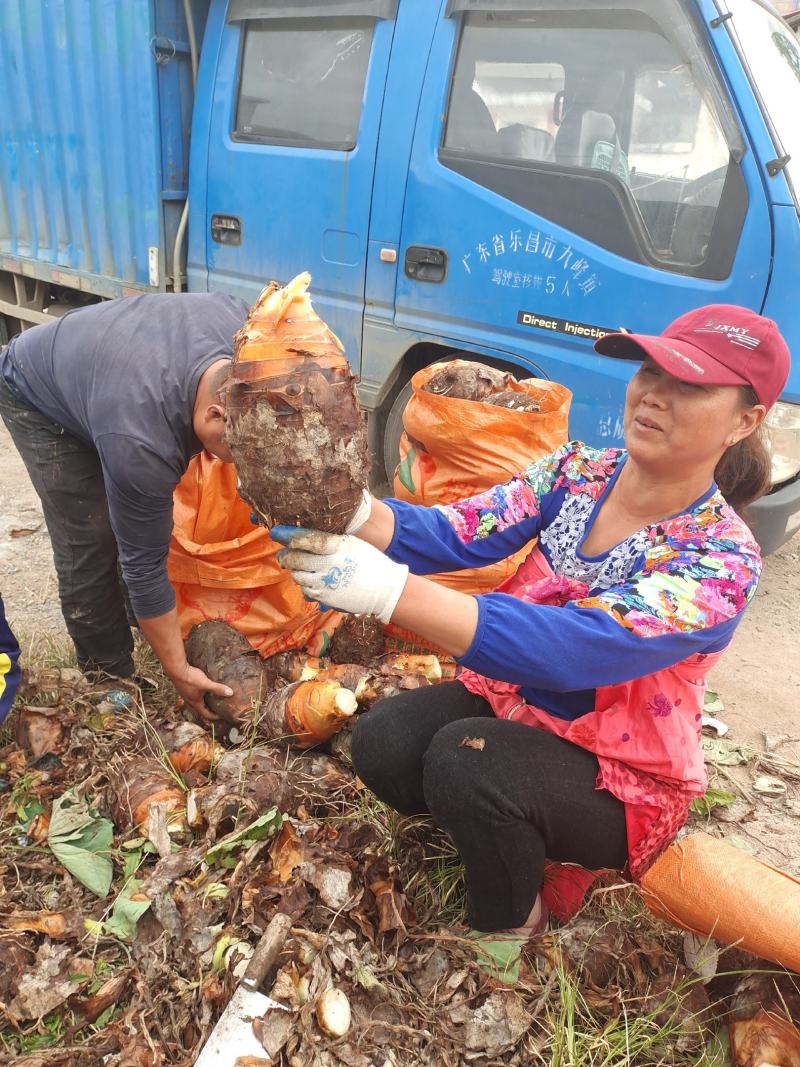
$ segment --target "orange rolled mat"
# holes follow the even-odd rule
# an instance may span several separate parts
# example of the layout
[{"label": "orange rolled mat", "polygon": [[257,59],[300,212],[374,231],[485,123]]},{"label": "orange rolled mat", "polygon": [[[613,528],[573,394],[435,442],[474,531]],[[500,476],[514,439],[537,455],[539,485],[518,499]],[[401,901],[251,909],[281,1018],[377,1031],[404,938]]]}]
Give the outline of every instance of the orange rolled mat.
[{"label": "orange rolled mat", "polygon": [[642,878],[641,884],[647,906],[657,916],[673,924],[726,945],[736,944],[760,957],[800,973],[800,880],[721,840],[704,833],[690,834],[669,847]]}]

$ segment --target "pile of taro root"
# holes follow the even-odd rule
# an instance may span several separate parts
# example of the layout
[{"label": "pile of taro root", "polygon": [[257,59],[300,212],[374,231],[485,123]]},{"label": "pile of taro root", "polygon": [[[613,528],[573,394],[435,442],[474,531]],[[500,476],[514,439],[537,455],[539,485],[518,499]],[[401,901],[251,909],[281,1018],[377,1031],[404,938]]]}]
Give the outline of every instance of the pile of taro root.
[{"label": "pile of taro root", "polygon": [[[265,1051],[247,1067],[271,1063],[302,1067],[410,1067],[548,1063],[697,1064],[709,1042],[729,1033],[734,1050],[722,1064],[799,1064],[796,1027],[800,1001],[790,975],[752,972],[754,960],[731,949],[708,968],[708,955],[647,915],[634,886],[604,883],[574,920],[538,937],[524,954],[515,984],[504,985],[481,963],[452,902],[458,861],[438,830],[423,818],[401,819],[379,804],[353,775],[348,756],[348,728],[379,696],[449,677],[453,666],[432,656],[405,659],[384,654],[381,632],[358,621],[343,629],[323,662],[289,653],[263,661],[224,623],[205,623],[190,636],[187,653],[234,689],[214,727],[191,722],[164,685],[151,693],[90,685],[77,670],[55,669],[28,672],[0,748],[0,1012],[0,1061],[26,1067],[154,1067],[192,1064],[231,996],[262,933],[278,912],[291,918],[288,935],[263,989],[288,1010],[271,1012],[252,1023]],[[644,1015],[651,1019],[634,1048],[603,1059],[603,1035]],[[564,1041],[568,1021],[594,1048],[577,1061]],[[329,702],[290,698],[315,686],[354,697]],[[313,733],[336,730],[318,744]]]},{"label": "pile of taro root", "polygon": [[431,376],[423,387],[425,391],[454,399],[469,400],[516,411],[535,412],[541,410],[535,399],[527,393],[510,388],[513,377],[510,373],[481,363],[454,359]]}]

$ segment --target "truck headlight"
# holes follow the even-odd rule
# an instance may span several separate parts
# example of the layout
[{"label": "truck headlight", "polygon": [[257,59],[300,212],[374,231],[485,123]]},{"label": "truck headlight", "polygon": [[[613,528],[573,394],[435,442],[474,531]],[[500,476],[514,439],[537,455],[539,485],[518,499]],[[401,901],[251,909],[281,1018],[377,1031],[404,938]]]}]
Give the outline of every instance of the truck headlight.
[{"label": "truck headlight", "polygon": [[771,481],[774,487],[791,480],[800,470],[800,405],[786,402],[777,402],[770,411],[765,421],[767,428],[767,439],[772,461]]}]

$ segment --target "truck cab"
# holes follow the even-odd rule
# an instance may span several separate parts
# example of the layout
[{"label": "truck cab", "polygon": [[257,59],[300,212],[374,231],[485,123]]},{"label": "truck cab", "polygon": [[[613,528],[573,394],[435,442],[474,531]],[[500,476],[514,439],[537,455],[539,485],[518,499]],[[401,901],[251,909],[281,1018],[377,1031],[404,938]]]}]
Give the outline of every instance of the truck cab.
[{"label": "truck cab", "polygon": [[[795,176],[800,160],[795,114],[800,104],[800,55],[796,41],[768,4],[752,0],[603,0],[587,5],[579,0],[393,0],[275,3],[270,0],[213,0],[206,29],[192,136],[189,288],[226,288],[252,300],[263,280],[311,269],[318,309],[342,339],[362,378],[361,396],[372,415],[372,444],[392,475],[409,377],[418,367],[459,352],[568,385],[574,394],[569,433],[593,443],[620,444],[623,395],[631,366],[596,355],[592,341],[613,329],[656,332],[688,308],[711,303],[740,303],[774,318],[795,351],[800,343],[790,278],[800,243]],[[800,365],[775,413],[775,489],[750,515],[766,550],[778,547],[800,524]]]}]

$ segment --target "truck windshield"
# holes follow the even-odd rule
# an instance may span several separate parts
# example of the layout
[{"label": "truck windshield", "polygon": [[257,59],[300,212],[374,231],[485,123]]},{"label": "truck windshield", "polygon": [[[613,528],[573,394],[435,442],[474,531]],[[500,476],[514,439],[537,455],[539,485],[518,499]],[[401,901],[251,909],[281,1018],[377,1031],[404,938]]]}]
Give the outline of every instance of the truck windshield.
[{"label": "truck windshield", "polygon": [[728,5],[734,16],[732,23],[756,86],[785,153],[792,156],[786,171],[797,203],[800,192],[800,43],[786,24],[757,0],[728,0]]}]

